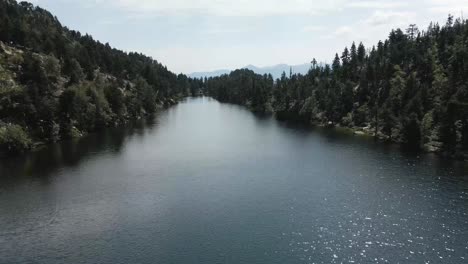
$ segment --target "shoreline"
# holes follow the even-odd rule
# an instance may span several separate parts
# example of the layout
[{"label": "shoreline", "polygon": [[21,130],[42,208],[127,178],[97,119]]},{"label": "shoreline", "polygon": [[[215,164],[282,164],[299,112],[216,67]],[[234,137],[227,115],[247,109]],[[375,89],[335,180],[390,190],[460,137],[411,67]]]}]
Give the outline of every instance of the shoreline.
[{"label": "shoreline", "polygon": [[116,128],[120,126],[124,126],[129,124],[129,123],[137,121],[149,116],[156,114],[160,111],[165,110],[177,104],[182,100],[189,96],[174,96],[176,97],[167,98],[162,100],[158,102],[155,106],[156,111],[153,113],[146,113],[142,115],[138,116],[134,118],[125,118],[120,122],[117,121],[113,123],[98,129],[91,131],[80,131],[75,128],[77,133],[72,136],[68,137],[60,137],[60,139],[53,141],[44,141],[31,139],[32,141],[29,147],[30,148],[22,149],[19,151],[14,151],[10,150],[0,149],[0,159],[10,156],[16,156],[25,154],[37,151],[52,144],[69,140],[79,139],[84,137],[90,134],[97,133],[102,129],[112,128]]},{"label": "shoreline", "polygon": [[[245,107],[251,112],[256,113],[271,114],[276,120],[288,122],[298,123],[313,127],[318,127],[326,129],[330,129],[341,130],[359,137],[365,137],[372,138],[382,143],[390,143],[399,145],[401,148],[408,144],[399,140],[396,140],[387,135],[384,134],[378,130],[376,137],[375,128],[370,125],[364,127],[354,126],[347,126],[339,123],[327,122],[320,122],[302,117],[298,113],[286,111],[278,111],[273,108],[270,103],[262,108],[254,108],[248,103],[238,104],[239,105]],[[450,152],[442,149],[440,142],[432,141],[425,144],[424,147],[406,146],[420,153],[433,154],[443,158],[467,162],[468,160],[468,152],[458,151]]]}]

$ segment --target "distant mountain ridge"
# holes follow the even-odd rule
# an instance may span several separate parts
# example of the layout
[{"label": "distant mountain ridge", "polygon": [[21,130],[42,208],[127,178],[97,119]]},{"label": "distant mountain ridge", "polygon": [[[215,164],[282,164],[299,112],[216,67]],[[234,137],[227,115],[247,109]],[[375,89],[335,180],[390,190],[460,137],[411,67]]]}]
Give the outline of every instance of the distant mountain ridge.
[{"label": "distant mountain ridge", "polygon": [[[294,74],[300,74],[305,75],[309,70],[311,66],[311,63],[306,63],[304,64],[295,65],[281,64],[275,65],[273,66],[259,67],[252,65],[247,65],[241,69],[249,69],[253,71],[258,74],[264,75],[265,74],[271,74],[274,79],[280,78],[284,71],[288,77],[291,69]],[[224,69],[220,69],[222,70],[217,70],[209,72],[196,72],[188,75],[189,77],[194,78],[214,77],[219,76],[224,74],[228,74],[233,70]]]}]

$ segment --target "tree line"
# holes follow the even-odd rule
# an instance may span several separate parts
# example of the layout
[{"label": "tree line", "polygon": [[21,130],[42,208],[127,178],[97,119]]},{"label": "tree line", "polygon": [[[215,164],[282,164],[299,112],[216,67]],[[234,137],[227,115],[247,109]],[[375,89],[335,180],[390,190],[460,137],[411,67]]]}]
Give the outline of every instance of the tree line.
[{"label": "tree line", "polygon": [[468,149],[468,24],[466,20],[456,19],[451,14],[445,24],[431,23],[426,30],[420,30],[413,24],[404,31],[400,29],[392,30],[385,41],[380,41],[374,46],[367,48],[361,43],[346,47],[341,54],[336,54],[331,64],[320,65],[313,58],[311,70],[305,75],[283,73],[282,77],[274,81],[267,75],[261,76],[247,70],[237,70],[228,75],[206,79],[205,84],[207,93],[219,100],[247,105],[255,110],[274,112],[278,118],[323,125],[348,127],[368,133],[382,139],[397,142],[435,152],[442,152],[453,155],[462,155]]},{"label": "tree line", "polygon": [[468,147],[468,21],[449,16],[445,24],[431,23],[425,31],[412,24],[404,31],[400,29],[392,30],[387,39],[367,48],[361,43],[354,43],[335,56],[331,64],[320,64],[313,58],[311,70],[305,75],[285,73],[275,81],[271,75],[259,75],[247,69],[236,70],[227,75],[203,79],[192,79],[182,74],[176,75],[156,60],[139,53],[122,51],[61,25],[57,18],[47,11],[30,3],[5,0],[0,2],[0,150],[16,151],[30,147],[33,142],[44,142],[79,136],[106,126],[117,125],[155,112],[157,108],[175,103],[178,98],[203,92],[221,101],[245,105],[255,111],[275,113],[278,118],[328,126],[350,127],[386,140],[398,142],[427,150],[459,155],[465,153]]},{"label": "tree line", "polygon": [[196,94],[201,88],[202,82],[181,74],[177,75],[155,60],[142,54],[133,52],[127,53],[93,39],[90,35],[71,30],[61,25],[58,19],[46,10],[26,2],[17,2],[13,0],[2,0],[0,7],[0,150],[17,151],[30,147],[33,142],[56,141],[63,138],[75,137],[102,127],[119,124],[155,112],[158,107],[175,103],[177,99],[190,94]]}]

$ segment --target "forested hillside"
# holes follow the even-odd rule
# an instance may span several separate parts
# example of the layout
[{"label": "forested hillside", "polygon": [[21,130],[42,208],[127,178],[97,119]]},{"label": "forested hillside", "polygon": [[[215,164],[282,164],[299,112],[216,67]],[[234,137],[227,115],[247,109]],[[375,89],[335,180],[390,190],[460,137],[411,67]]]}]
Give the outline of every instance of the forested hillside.
[{"label": "forested hillside", "polygon": [[46,142],[79,136],[106,126],[121,124],[155,112],[158,108],[172,104],[179,98],[205,90],[205,93],[221,101],[247,105],[254,111],[273,112],[278,118],[328,126],[342,126],[386,140],[402,143],[430,151],[462,156],[468,149],[468,22],[449,16],[445,25],[431,24],[424,30],[420,30],[413,24],[407,30],[394,29],[387,39],[367,48],[361,43],[354,43],[335,56],[331,65],[318,64],[314,58],[310,71],[305,75],[285,73],[277,81],[270,75],[259,75],[247,69],[233,71],[229,74],[202,80],[192,79],[182,74],[176,75],[154,59],[138,53],[127,53],[95,40],[91,36],[66,28],[49,12],[26,2],[19,3],[14,0],[2,0],[0,4],[0,150],[19,151],[29,148],[36,142]]},{"label": "forested hillside", "polygon": [[63,27],[57,19],[47,11],[26,2],[18,3],[14,0],[1,0],[0,5],[0,150],[17,151],[30,148],[33,142],[56,141],[63,138],[75,137],[102,127],[119,124],[154,112],[159,107],[174,103],[177,98],[196,92],[201,88],[201,82],[171,72],[163,65],[151,58],[137,53],[127,53],[95,40],[91,36]]},{"label": "forested hillside", "polygon": [[368,49],[362,44],[353,44],[335,57],[331,65],[319,66],[314,59],[312,69],[305,75],[284,75],[274,83],[270,76],[259,76],[250,71],[243,70],[233,72],[229,75],[208,79],[206,84],[208,93],[219,100],[247,105],[258,111],[274,111],[278,118],[308,122],[321,125],[350,127],[356,131],[377,136],[378,138],[402,143],[434,152],[441,152],[451,155],[463,156],[468,148],[468,22],[449,16],[446,25],[432,24],[425,30],[419,30],[414,24],[404,31],[397,29],[392,31],[387,39]]}]

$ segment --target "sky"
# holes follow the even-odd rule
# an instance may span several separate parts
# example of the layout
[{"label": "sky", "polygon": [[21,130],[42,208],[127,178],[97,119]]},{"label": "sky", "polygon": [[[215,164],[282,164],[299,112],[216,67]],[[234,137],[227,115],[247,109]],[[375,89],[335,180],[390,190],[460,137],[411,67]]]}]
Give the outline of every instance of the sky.
[{"label": "sky", "polygon": [[122,50],[140,52],[152,57],[166,66],[173,72],[189,74],[193,72],[240,68],[250,64],[258,66],[266,66],[284,63],[293,65],[310,62],[314,57],[320,62],[330,62],[336,52],[341,53],[345,46],[361,42],[369,48],[380,40],[386,39],[391,29],[398,28],[404,29],[414,23],[422,30],[426,29],[430,22],[438,22],[444,24],[449,13],[459,18],[464,12],[468,18],[468,0],[302,0],[31,0],[32,3],[48,10],[58,17],[64,26],[91,35],[97,40]]}]

